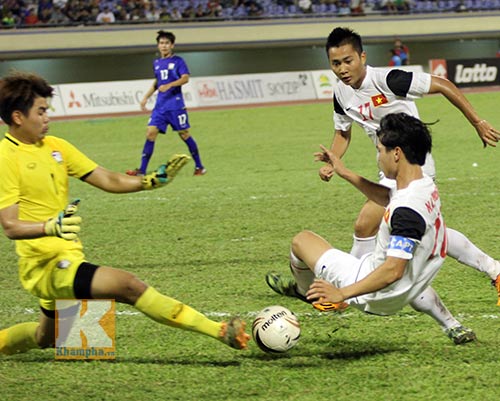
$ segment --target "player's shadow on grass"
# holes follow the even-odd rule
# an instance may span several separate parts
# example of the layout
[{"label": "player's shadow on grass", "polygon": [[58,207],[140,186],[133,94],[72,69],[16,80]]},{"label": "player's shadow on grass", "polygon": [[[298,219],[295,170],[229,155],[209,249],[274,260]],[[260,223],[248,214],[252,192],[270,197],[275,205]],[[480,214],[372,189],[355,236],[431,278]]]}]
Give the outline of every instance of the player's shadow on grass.
[{"label": "player's shadow on grass", "polygon": [[[269,354],[257,351],[246,357],[259,360],[289,360],[292,366],[296,367],[317,366],[317,357],[328,360],[357,360],[380,356],[386,354],[396,353],[403,354],[408,352],[407,348],[403,347],[399,344],[391,344],[378,342],[348,341],[344,341],[333,344],[329,343],[325,343],[324,349],[318,351],[318,342],[315,345],[313,350],[303,345],[285,353]],[[307,358],[311,358],[309,363]]]},{"label": "player's shadow on grass", "polygon": [[85,359],[62,359],[56,360],[53,354],[44,353],[40,354],[33,353],[3,358],[0,362],[10,363],[16,359],[16,362],[30,364],[46,364],[50,362],[68,364],[84,364],[89,363],[104,364],[113,364],[117,363],[122,364],[164,365],[192,366],[223,367],[240,367],[241,361],[236,358],[232,359],[220,360],[215,357],[211,359],[207,356],[205,360],[197,360],[189,356],[176,358],[168,357],[144,356],[145,357],[133,356],[119,356],[115,359],[103,359],[99,360]]}]

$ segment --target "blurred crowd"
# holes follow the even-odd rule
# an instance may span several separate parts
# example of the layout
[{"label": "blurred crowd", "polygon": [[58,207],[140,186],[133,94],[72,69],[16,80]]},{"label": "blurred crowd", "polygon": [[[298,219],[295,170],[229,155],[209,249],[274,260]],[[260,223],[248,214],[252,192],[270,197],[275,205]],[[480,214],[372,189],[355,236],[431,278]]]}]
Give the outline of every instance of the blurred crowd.
[{"label": "blurred crowd", "polygon": [[2,0],[2,28],[41,26],[80,25],[186,21],[293,17],[320,16],[354,16],[370,14],[391,14],[437,12],[463,12],[485,10],[500,10],[500,0]]}]

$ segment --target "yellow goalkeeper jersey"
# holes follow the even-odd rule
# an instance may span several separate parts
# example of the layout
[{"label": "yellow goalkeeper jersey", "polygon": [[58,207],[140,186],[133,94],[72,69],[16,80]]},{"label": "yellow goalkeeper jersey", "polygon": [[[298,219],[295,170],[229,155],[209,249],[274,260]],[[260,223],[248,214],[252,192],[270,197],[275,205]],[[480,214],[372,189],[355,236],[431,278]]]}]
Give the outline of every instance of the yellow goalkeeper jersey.
[{"label": "yellow goalkeeper jersey", "polygon": [[[67,141],[53,136],[48,136],[36,144],[25,144],[20,142],[7,133],[0,143],[0,210],[15,204],[19,204],[19,219],[27,221],[38,221],[42,222],[54,217],[68,205],[68,176],[79,178],[91,173],[98,165],[91,160]],[[35,239],[16,241],[16,251],[20,257],[31,257],[57,253],[64,250],[83,249],[80,240],[69,241],[56,237],[44,237]]]}]

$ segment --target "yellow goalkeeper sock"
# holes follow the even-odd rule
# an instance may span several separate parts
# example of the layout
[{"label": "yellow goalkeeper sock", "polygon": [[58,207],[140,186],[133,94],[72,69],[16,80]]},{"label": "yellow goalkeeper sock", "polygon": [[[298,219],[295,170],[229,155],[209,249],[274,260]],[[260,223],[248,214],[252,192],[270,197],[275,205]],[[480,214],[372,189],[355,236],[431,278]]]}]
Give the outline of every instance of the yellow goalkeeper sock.
[{"label": "yellow goalkeeper sock", "polygon": [[152,319],[160,323],[171,326],[204,334],[214,338],[219,338],[222,326],[222,323],[216,322],[209,319],[199,312],[175,299],[163,295],[157,291],[152,287],[148,287],[144,293],[138,299],[134,306],[140,311]]},{"label": "yellow goalkeeper sock", "polygon": [[0,331],[0,353],[7,355],[26,352],[31,349],[39,348],[39,347],[35,339],[35,334],[39,323],[33,322],[22,323]]}]

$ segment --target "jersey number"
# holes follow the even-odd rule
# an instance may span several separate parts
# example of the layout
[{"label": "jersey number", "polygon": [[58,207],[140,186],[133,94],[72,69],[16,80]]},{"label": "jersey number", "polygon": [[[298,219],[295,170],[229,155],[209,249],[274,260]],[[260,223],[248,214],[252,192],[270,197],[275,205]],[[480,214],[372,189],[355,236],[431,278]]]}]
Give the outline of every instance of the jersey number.
[{"label": "jersey number", "polygon": [[168,79],[169,71],[168,69],[164,69],[160,70],[161,81],[162,80],[166,80]]},{"label": "jersey number", "polygon": [[446,256],[447,246],[447,241],[446,228],[443,222],[440,213],[434,222],[435,230],[435,235],[434,244],[431,255],[430,255],[429,259],[433,258],[433,257],[437,256],[437,246],[441,229],[442,231],[442,242],[441,247],[439,251],[439,255],[443,258],[447,257]]},{"label": "jersey number", "polygon": [[178,119],[179,123],[181,126],[185,125],[187,118],[187,114],[180,114],[179,116],[178,114]]},{"label": "jersey number", "polygon": [[360,105],[358,106],[359,112],[361,115],[363,119],[363,121],[371,120],[375,119],[373,117],[372,111],[370,106],[370,102],[368,102],[363,105]]}]

